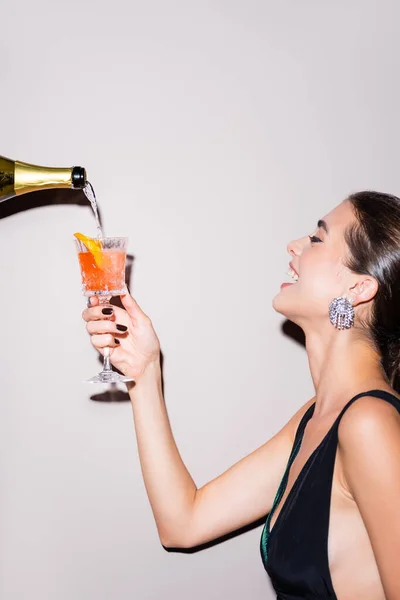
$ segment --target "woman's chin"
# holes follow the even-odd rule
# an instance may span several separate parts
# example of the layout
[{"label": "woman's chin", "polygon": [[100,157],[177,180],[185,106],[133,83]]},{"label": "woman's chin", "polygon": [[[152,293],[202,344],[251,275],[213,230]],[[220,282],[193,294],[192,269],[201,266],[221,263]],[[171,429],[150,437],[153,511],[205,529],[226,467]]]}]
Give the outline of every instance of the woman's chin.
[{"label": "woman's chin", "polygon": [[296,305],[296,299],[292,295],[289,288],[296,284],[287,283],[283,283],[281,287],[280,291],[276,294],[272,301],[272,305],[275,311],[290,319],[289,314],[293,313],[293,309],[295,309]]}]

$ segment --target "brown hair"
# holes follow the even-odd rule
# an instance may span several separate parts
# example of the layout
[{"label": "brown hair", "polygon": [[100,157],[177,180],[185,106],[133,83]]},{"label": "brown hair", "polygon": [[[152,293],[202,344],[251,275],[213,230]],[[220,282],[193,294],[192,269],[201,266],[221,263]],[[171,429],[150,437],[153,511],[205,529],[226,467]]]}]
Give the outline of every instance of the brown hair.
[{"label": "brown hair", "polygon": [[369,275],[375,278],[378,283],[378,290],[374,299],[369,332],[382,358],[382,365],[391,384],[396,391],[400,391],[400,199],[392,195],[371,191],[363,191],[349,196],[348,200],[351,204],[358,221],[346,231],[346,240],[350,253],[346,264],[353,272]]}]

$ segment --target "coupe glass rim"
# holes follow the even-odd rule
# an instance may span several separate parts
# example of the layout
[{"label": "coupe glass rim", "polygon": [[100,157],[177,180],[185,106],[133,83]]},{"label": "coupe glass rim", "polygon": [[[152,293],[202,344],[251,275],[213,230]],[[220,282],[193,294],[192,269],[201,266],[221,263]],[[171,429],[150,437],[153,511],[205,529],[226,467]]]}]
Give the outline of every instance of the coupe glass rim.
[{"label": "coupe glass rim", "polygon": [[[130,238],[127,236],[105,236],[107,237],[97,238],[91,238],[93,239],[101,241],[118,240],[122,240],[126,241]],[[73,240],[78,242],[82,241],[74,237],[73,236]]]}]

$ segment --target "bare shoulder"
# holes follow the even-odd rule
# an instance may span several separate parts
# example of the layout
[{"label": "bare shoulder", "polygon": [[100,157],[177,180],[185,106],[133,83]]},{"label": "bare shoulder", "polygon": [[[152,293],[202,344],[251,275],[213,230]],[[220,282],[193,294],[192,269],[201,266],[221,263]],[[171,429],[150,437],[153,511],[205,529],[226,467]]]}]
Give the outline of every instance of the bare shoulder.
[{"label": "bare shoulder", "polygon": [[[346,411],[342,417],[338,430],[338,436],[339,448],[342,452],[351,451],[361,452],[366,451],[368,445],[368,452],[378,452],[383,442],[387,443],[391,441],[397,444],[400,440],[400,413],[395,406],[384,400],[370,396],[365,396],[354,402]],[[400,410],[400,400],[398,397],[399,403]]]},{"label": "bare shoulder", "polygon": [[396,395],[398,402],[398,409],[390,403],[384,400],[370,396],[365,396],[357,400],[347,409],[342,418],[339,427],[339,437],[344,437],[351,436],[354,431],[358,433],[372,431],[391,423],[400,422],[400,398]]}]

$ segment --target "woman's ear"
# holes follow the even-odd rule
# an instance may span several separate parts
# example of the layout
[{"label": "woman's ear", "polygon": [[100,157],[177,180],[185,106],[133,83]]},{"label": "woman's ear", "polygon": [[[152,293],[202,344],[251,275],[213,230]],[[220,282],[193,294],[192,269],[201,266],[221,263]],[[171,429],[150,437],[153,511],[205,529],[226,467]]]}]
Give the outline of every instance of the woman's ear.
[{"label": "woman's ear", "polygon": [[353,306],[364,303],[368,302],[374,298],[378,290],[378,283],[376,279],[370,276],[364,275],[349,289],[349,294],[351,297]]}]

